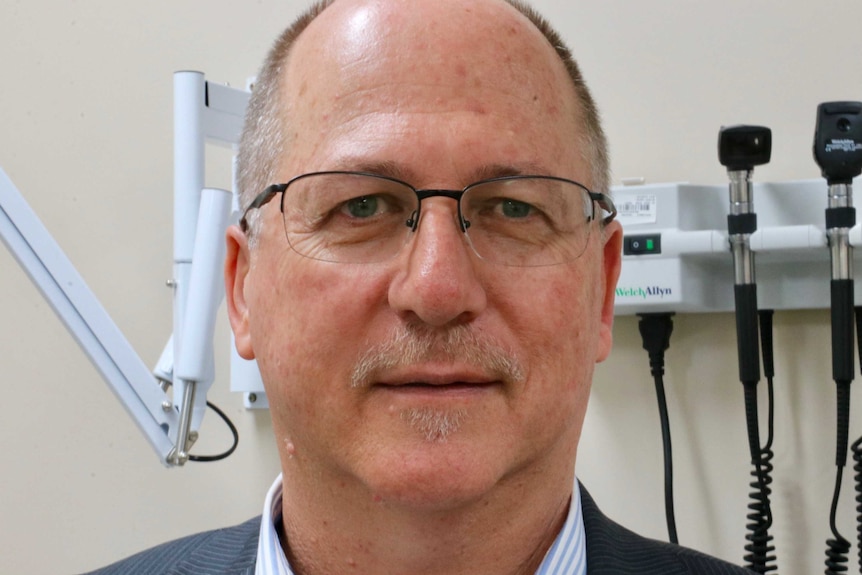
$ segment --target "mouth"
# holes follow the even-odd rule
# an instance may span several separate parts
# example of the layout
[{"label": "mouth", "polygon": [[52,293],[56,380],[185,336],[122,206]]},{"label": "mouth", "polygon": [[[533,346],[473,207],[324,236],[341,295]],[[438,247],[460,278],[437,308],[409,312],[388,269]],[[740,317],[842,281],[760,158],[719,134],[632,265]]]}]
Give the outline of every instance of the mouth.
[{"label": "mouth", "polygon": [[483,381],[441,380],[430,381],[416,380],[418,381],[388,382],[380,382],[373,387],[392,394],[419,397],[440,398],[449,397],[464,397],[478,394],[482,394],[500,387],[503,382],[482,380]]},{"label": "mouth", "polygon": [[478,382],[474,382],[454,381],[445,383],[416,381],[394,384],[386,383],[380,383],[378,386],[389,388],[408,390],[410,389],[425,390],[445,390],[468,389],[490,387],[501,383],[496,381]]}]

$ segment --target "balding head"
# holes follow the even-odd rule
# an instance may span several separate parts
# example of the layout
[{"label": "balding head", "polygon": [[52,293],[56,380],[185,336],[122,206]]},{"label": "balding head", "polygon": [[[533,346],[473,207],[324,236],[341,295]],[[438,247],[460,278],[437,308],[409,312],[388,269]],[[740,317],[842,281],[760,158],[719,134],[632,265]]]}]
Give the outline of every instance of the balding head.
[{"label": "balding head", "polygon": [[[275,43],[260,73],[249,104],[238,162],[238,182],[243,209],[268,185],[296,175],[289,170],[331,169],[335,166],[305,166],[297,154],[296,140],[340,126],[327,124],[334,107],[347,106],[344,95],[354,89],[364,90],[362,83],[379,85],[388,78],[413,78],[413,84],[390,97],[393,112],[420,96],[452,101],[453,106],[461,105],[482,87],[509,92],[525,106],[534,106],[536,115],[549,114],[570,125],[567,147],[588,170],[579,177],[596,191],[606,191],[609,181],[606,143],[593,100],[570,53],[554,30],[533,10],[516,0],[484,0],[466,3],[457,0],[398,2],[363,0],[325,0],[312,6]],[[362,115],[362,98],[350,99],[357,122]],[[253,233],[258,214],[252,212],[248,221]],[[433,95],[424,90],[431,84],[438,89]],[[468,104],[481,113],[481,101]],[[300,116],[306,125],[299,131]],[[366,76],[377,74],[379,82]],[[361,73],[367,78],[351,77]]]}]

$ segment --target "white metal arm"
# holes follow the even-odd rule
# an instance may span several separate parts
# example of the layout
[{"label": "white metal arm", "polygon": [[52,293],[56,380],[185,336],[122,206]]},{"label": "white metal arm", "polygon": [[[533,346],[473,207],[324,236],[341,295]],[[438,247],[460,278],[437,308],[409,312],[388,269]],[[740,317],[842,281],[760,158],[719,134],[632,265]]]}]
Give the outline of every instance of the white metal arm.
[{"label": "white metal arm", "polygon": [[0,168],[0,236],[21,266],[27,273],[129,413],[165,464],[173,447],[178,421],[177,412],[172,408],[168,397],[62,251],[5,173]]},{"label": "white metal arm", "polygon": [[[173,333],[153,373],[150,372],[6,174],[0,168],[0,236],[140,428],[164,465],[181,465],[187,461],[206,408],[206,394],[214,379],[213,336],[216,312],[223,294],[221,266],[224,256],[224,232],[232,211],[232,192],[204,188],[205,142],[237,146],[248,98],[248,92],[206,82],[200,72],[177,72],[174,77],[175,98],[174,109],[175,168],[174,239],[174,322]],[[170,385],[174,386],[172,397],[165,392]]]}]

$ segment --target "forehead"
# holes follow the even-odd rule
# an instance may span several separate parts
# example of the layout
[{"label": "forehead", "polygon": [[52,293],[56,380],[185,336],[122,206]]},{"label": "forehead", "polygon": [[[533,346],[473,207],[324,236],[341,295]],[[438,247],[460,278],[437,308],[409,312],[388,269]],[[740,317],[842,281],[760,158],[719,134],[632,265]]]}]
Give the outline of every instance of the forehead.
[{"label": "forehead", "polygon": [[[421,138],[424,144],[439,142],[481,143],[488,154],[529,156],[513,160],[535,165],[540,157],[557,163],[576,158],[575,142],[579,116],[573,87],[565,69],[552,47],[531,22],[509,5],[498,0],[465,1],[399,1],[340,0],[324,11],[300,37],[290,55],[283,85],[292,163],[331,162],[329,145],[349,140],[368,152],[392,145],[404,153],[399,137]],[[495,163],[505,163],[509,158],[484,158]]]}]

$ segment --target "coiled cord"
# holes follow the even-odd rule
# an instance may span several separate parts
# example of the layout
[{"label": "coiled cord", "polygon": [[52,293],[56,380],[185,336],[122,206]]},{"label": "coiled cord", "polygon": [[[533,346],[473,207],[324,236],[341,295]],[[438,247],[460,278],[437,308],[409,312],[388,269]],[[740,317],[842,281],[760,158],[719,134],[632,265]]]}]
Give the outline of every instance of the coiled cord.
[{"label": "coiled cord", "polygon": [[[851,449],[852,458],[854,462],[856,499],[857,523],[857,546],[860,569],[862,571],[862,436],[852,444]],[[854,313],[856,328],[856,338],[860,361],[862,364],[862,308],[856,306]]]},{"label": "coiled cord", "polygon": [[[836,518],[844,467],[846,462],[849,431],[850,381],[837,381],[837,419],[836,480],[830,514],[830,527],[833,537],[826,542],[826,575],[836,575],[848,572],[848,566],[851,543],[838,532]],[[862,567],[862,437],[850,447],[854,465],[856,489],[858,549],[860,563]],[[856,307],[854,311],[860,358],[862,358],[862,313],[862,308]]]},{"label": "coiled cord", "polygon": [[854,467],[855,475],[855,479],[857,522],[857,547],[860,569],[862,569],[862,436],[851,445],[852,456],[855,463]]},{"label": "coiled cord", "polygon": [[[851,543],[837,531],[836,520],[838,496],[843,474],[843,467],[839,467],[836,479],[835,494],[830,513],[830,525],[834,538],[827,540],[826,559],[825,564],[827,568],[825,575],[838,575],[848,572],[848,566]],[[858,560],[862,570],[862,436],[854,442],[850,448],[854,463],[856,496]]]},{"label": "coiled cord", "polygon": [[773,564],[776,560],[773,537],[769,532],[772,522],[771,510],[769,501],[772,479],[769,474],[772,469],[772,452],[765,453],[751,474],[754,480],[749,484],[752,489],[749,495],[750,501],[748,508],[750,512],[747,516],[749,522],[746,526],[748,532],[745,539],[749,542],[745,547],[746,554],[744,558],[748,568],[758,573],[770,573],[778,568]]},{"label": "coiled cord", "polygon": [[774,453],[772,449],[774,434],[774,356],[772,320],[774,312],[770,309],[758,310],[759,327],[762,359],[768,394],[767,439],[764,447],[760,446],[756,383],[744,384],[746,418],[749,437],[749,444],[753,469],[751,473],[753,481],[749,484],[752,490],[749,494],[747,533],[744,558],[747,567],[757,573],[769,573],[777,571],[774,538],[768,533],[773,521],[770,501]]},{"label": "coiled cord", "polygon": [[749,421],[749,441],[752,452],[751,491],[749,495],[747,531],[744,560],[747,568],[757,573],[765,574],[777,571],[775,549],[773,543],[774,537],[769,533],[773,520],[770,500],[774,452],[772,451],[773,393],[772,379],[768,379],[769,394],[769,437],[765,447],[760,448],[757,430],[756,387],[752,385],[745,385],[746,407],[746,415]]},{"label": "coiled cord", "polygon": [[848,557],[851,545],[849,541],[838,532],[836,521],[837,509],[843,473],[843,467],[838,467],[836,475],[836,482],[834,495],[830,513],[830,528],[834,537],[827,540],[826,559],[825,563],[826,567],[825,575],[837,575],[848,572]]},{"label": "coiled cord", "polygon": [[851,543],[839,533],[837,526],[837,511],[840,495],[844,468],[846,464],[848,450],[850,397],[850,381],[836,381],[837,395],[837,436],[836,459],[836,479],[830,513],[830,527],[833,537],[826,541],[826,575],[834,575],[847,572]]}]

